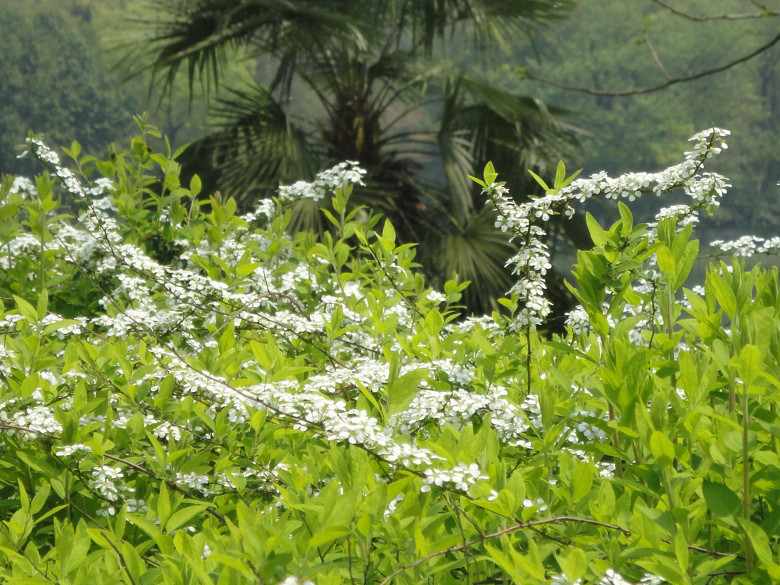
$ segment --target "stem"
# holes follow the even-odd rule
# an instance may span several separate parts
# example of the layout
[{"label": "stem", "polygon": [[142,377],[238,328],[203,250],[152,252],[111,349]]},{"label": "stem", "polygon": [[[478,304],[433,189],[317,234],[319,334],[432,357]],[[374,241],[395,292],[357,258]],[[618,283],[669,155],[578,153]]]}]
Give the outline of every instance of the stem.
[{"label": "stem", "polygon": [[670,511],[674,510],[675,506],[675,501],[672,487],[670,479],[668,473],[667,469],[663,469],[662,474],[664,482],[664,485],[669,503]]},{"label": "stem", "polygon": [[[743,383],[742,417],[743,423],[743,517],[746,521],[750,521],[750,477],[749,458],[748,435],[749,420],[748,397],[748,383]],[[746,560],[748,573],[752,572],[753,568],[752,547],[749,538],[745,532]]]},{"label": "stem", "polygon": [[46,211],[39,197],[38,204],[41,216],[40,237],[40,247],[39,270],[39,295],[45,288],[45,243],[46,221]]},{"label": "stem", "polygon": [[[621,479],[623,478],[623,472],[622,461],[619,457],[615,459],[616,473],[617,477]],[[619,437],[617,429],[613,428],[612,431],[612,438],[615,449],[619,451]],[[613,405],[609,401],[608,406],[609,417],[610,421],[615,421],[615,414]]]},{"label": "stem", "polygon": [[526,360],[527,378],[527,395],[530,395],[531,391],[531,363],[532,359],[531,348],[531,329],[530,324],[526,330],[527,352]]},{"label": "stem", "polygon": [[[667,312],[666,317],[667,333],[670,340],[673,340],[674,332],[674,309],[675,303],[674,294],[671,285],[667,284],[666,292],[667,296]],[[672,386],[675,392],[677,388],[677,375],[673,373],[671,377]],[[674,361],[674,350],[671,349],[668,356],[670,360]]]}]

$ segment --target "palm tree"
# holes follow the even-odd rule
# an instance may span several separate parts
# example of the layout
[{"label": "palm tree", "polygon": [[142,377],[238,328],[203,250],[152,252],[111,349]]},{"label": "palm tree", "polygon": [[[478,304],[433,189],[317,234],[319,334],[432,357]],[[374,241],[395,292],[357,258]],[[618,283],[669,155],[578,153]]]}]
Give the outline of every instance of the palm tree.
[{"label": "palm tree", "polygon": [[[183,66],[192,88],[196,80],[217,97],[213,109],[214,132],[190,147],[189,158],[214,186],[249,204],[282,183],[310,177],[320,169],[341,160],[357,160],[368,172],[368,185],[357,193],[357,202],[382,211],[392,219],[401,238],[420,243],[420,259],[432,277],[450,277],[453,273],[472,282],[466,303],[478,311],[494,305],[494,298],[508,288],[509,279],[503,263],[514,251],[504,234],[497,230],[476,189],[466,177],[492,159],[515,193],[533,193],[524,169],[545,173],[561,158],[572,156],[575,142],[557,112],[535,99],[498,89],[453,64],[446,52],[465,34],[479,53],[509,45],[514,35],[527,34],[532,24],[562,17],[573,1],[501,0],[156,0],[154,18],[142,22],[146,35],[129,62],[144,62],[169,85]],[[227,61],[237,50],[264,59],[272,72],[265,85],[255,80],[240,87],[220,88],[221,74]],[[316,97],[317,109],[296,110],[295,98],[305,92]],[[316,210],[299,209],[298,225],[316,220]],[[580,233],[569,225],[564,232]],[[149,53],[139,60],[138,51]]]}]

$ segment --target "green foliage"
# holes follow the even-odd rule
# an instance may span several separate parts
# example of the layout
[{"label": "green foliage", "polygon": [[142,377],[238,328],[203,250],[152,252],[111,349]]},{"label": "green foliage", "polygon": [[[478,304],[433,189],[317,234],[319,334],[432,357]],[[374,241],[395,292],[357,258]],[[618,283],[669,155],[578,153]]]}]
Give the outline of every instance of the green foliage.
[{"label": "green foliage", "polygon": [[[368,172],[365,185],[355,189],[354,202],[380,211],[392,220],[402,241],[419,243],[424,270],[438,285],[455,275],[476,284],[465,292],[464,300],[475,312],[496,307],[495,298],[502,293],[509,278],[504,266],[514,250],[503,233],[493,228],[490,213],[466,176],[491,159],[512,170],[510,179],[518,194],[534,188],[521,169],[551,170],[559,158],[571,156],[575,143],[570,128],[562,122],[564,112],[517,92],[506,91],[456,66],[445,46],[448,35],[466,36],[474,41],[466,50],[508,48],[517,35],[526,35],[533,24],[562,18],[573,3],[518,0],[499,2],[476,0],[435,2],[319,0],[285,3],[263,0],[213,0],[187,3],[158,0],[159,13],[143,23],[144,36],[127,59],[130,71],[141,71],[143,64],[170,85],[182,71],[192,88],[196,81],[217,100],[212,111],[215,131],[195,144],[184,156],[185,171],[197,170],[206,180],[207,188],[230,192],[245,209],[282,183],[311,178],[320,169],[343,160],[357,160]],[[238,50],[260,56],[257,81],[221,88],[225,67]],[[319,215],[312,205],[296,206],[293,229],[322,228]],[[561,221],[561,230],[577,243],[578,223]],[[557,277],[562,305],[571,300]]]},{"label": "green foliage", "polygon": [[[318,583],[621,583],[625,582],[688,584],[772,584],[779,578],[780,474],[777,402],[780,393],[780,288],[777,270],[746,269],[740,263],[711,265],[702,290],[682,289],[697,247],[690,230],[664,219],[654,240],[625,206],[612,227],[587,220],[594,246],[579,253],[572,287],[589,315],[589,330],[548,340],[511,329],[506,313],[462,320],[458,306],[466,285],[451,280],[435,292],[416,269],[413,246],[401,243],[392,223],[348,204],[352,180],[333,180],[324,199],[321,182],[300,188],[301,197],[317,199],[330,232],[288,234],[291,191],[282,189],[276,202],[239,217],[232,197],[200,197],[200,179],[181,184],[177,152],[151,150],[156,132],[139,120],[143,133],[114,158],[97,161],[72,144],[72,176],[32,141],[28,146],[49,163],[32,191],[4,181],[0,193],[0,353],[0,572],[7,583]],[[655,306],[651,329],[635,330],[636,320],[608,321],[642,300]],[[633,288],[637,266],[654,257],[662,277],[657,291]],[[58,205],[65,181],[72,206],[66,215]]]}]

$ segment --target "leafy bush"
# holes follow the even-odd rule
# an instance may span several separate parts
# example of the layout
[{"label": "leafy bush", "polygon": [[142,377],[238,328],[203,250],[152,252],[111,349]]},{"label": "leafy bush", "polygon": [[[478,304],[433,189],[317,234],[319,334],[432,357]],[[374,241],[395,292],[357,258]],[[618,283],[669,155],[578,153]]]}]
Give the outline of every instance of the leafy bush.
[{"label": "leafy bush", "polygon": [[[5,179],[0,196],[0,295],[8,301],[0,313],[0,424],[3,521],[0,532],[1,572],[8,583],[473,583],[772,583],[780,577],[777,552],[779,504],[777,396],[780,388],[780,291],[777,270],[746,269],[740,262],[710,266],[704,286],[681,291],[699,247],[691,237],[696,210],[713,206],[726,187],[724,178],[702,172],[703,161],[724,147],[722,130],[701,133],[682,164],[661,173],[573,180],[561,166],[548,195],[517,207],[489,167],[480,181],[498,212],[498,225],[516,235],[522,248],[515,260],[518,283],[492,316],[464,317],[457,306],[467,284],[452,281],[433,291],[416,270],[412,245],[397,245],[392,224],[347,203],[352,185],[361,181],[362,170],[346,162],[308,182],[285,187],[247,216],[235,216],[235,201],[215,195],[202,199],[197,176],[188,187],[179,183],[177,153],[150,151],[154,129],[142,125],[129,150],[102,162],[69,148],[72,171],[36,136],[28,140],[29,152],[48,168],[32,181]],[[579,254],[572,289],[582,303],[565,337],[538,334],[547,311],[541,277],[549,266],[538,222],[591,195],[634,197],[679,187],[693,196],[692,205],[666,210],[656,225],[634,225],[630,210],[621,203],[621,220],[608,228],[588,220],[595,247]],[[302,197],[318,200],[331,232],[288,234],[289,204]]]}]

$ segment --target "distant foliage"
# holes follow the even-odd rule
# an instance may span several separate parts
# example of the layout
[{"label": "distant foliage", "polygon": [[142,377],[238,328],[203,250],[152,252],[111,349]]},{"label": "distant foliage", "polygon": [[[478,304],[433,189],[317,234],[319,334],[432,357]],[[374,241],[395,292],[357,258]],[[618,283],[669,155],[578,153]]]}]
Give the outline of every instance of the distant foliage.
[{"label": "distant foliage", "polygon": [[68,143],[76,136],[87,148],[103,150],[117,133],[117,129],[126,126],[128,104],[107,82],[108,67],[101,59],[96,32],[70,15],[62,5],[54,2],[17,2],[5,0],[0,2],[3,17],[0,21],[0,77],[4,81],[0,85],[0,173],[31,174],[36,170],[31,161],[17,160],[14,146],[23,140],[29,128],[46,129],[57,143]]},{"label": "distant foliage", "polygon": [[[491,316],[462,318],[459,303],[468,284],[451,281],[435,291],[416,269],[413,245],[399,244],[393,224],[365,209],[348,207],[349,192],[365,177],[361,167],[345,162],[309,181],[286,187],[245,215],[237,215],[234,199],[203,195],[199,177],[181,185],[176,151],[151,149],[154,130],[138,120],[141,131],[128,149],[105,161],[82,155],[78,142],[66,150],[68,165],[36,135],[27,140],[28,154],[47,169],[33,180],[5,178],[0,194],[0,409],[0,572],[7,583],[254,584],[522,583],[527,584],[772,584],[779,579],[778,537],[780,478],[777,407],[780,390],[780,289],[777,270],[745,269],[738,261],[711,266],[702,288],[682,289],[699,248],[692,236],[694,212],[713,208],[727,180],[701,172],[703,162],[723,147],[724,131],[713,129],[695,136],[692,152],[665,174],[575,180],[561,167],[546,195],[521,207],[510,201],[491,164],[479,181],[498,213],[499,225],[521,241],[517,284]],[[573,292],[582,304],[563,337],[541,338],[545,302],[538,283],[546,265],[536,238],[548,219],[572,200],[605,193],[628,199],[681,186],[693,197],[689,207],[668,209],[653,225],[637,224],[621,202],[621,219],[607,228],[588,218],[594,246],[578,255]],[[303,198],[315,201],[330,229],[322,233],[289,234],[290,206]]]},{"label": "distant foliage", "polygon": [[[683,76],[714,68],[751,52],[776,36],[780,17],[769,12],[780,10],[778,1],[756,2],[741,0],[669,0],[666,4],[687,12],[702,15],[762,13],[757,4],[768,7],[764,18],[731,19],[696,22],[675,15],[652,0],[581,0],[568,19],[543,30],[533,43],[517,39],[514,59],[486,73],[493,82],[511,90],[533,91],[547,103],[568,108],[579,113],[575,123],[584,130],[581,164],[588,173],[603,170],[616,175],[635,168],[658,169],[673,163],[679,146],[697,129],[717,123],[734,131],[733,150],[717,162],[717,169],[732,180],[732,195],[710,225],[702,226],[701,237],[705,240],[737,236],[747,231],[769,238],[780,221],[777,204],[780,157],[777,147],[777,121],[780,117],[780,51],[777,45],[754,59],[719,74],[676,85],[659,92],[627,97],[593,96],[526,81],[517,65],[527,66],[541,76],[575,86],[607,90],[626,90],[650,86],[666,81],[668,76]],[[632,206],[636,216],[650,217],[655,206],[652,199]],[[656,54],[665,70],[659,69],[652,52]],[[479,62],[474,66],[484,72]]]}]

